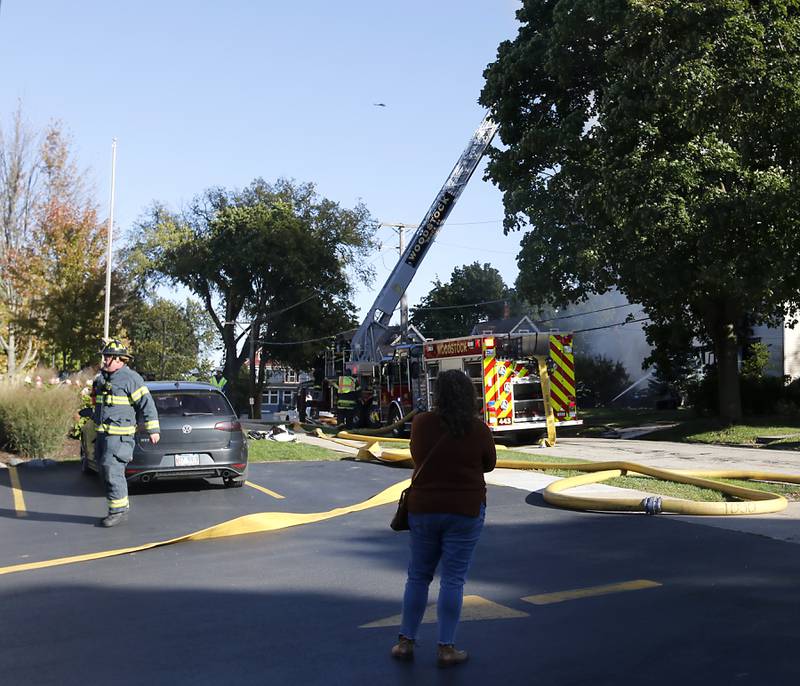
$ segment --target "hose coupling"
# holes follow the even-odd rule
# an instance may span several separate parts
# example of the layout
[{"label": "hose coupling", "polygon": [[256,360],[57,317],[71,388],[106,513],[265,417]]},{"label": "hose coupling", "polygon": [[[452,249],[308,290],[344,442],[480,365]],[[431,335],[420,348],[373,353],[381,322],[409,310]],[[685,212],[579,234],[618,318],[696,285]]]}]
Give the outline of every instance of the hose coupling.
[{"label": "hose coupling", "polygon": [[662,498],[657,496],[648,496],[641,501],[641,505],[644,511],[648,515],[654,515],[662,513]]}]

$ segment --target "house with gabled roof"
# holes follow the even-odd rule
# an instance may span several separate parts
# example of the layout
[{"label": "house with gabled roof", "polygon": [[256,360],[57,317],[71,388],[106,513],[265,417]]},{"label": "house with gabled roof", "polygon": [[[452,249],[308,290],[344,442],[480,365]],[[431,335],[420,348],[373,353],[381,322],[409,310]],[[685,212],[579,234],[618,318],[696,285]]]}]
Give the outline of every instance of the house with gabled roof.
[{"label": "house with gabled roof", "polygon": [[511,317],[480,322],[474,325],[469,335],[494,334],[536,333],[540,331],[534,322],[526,315],[516,317]]}]

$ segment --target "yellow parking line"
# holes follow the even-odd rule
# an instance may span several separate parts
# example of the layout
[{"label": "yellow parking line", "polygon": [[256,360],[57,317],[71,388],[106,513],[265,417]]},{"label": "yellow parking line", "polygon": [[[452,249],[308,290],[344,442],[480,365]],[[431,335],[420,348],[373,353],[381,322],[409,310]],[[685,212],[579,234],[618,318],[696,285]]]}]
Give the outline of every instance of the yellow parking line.
[{"label": "yellow parking line", "polygon": [[257,484],[247,481],[246,480],[245,485],[249,486],[264,493],[273,497],[277,499],[283,499],[285,497],[271,490]]},{"label": "yellow parking line", "polygon": [[11,488],[17,517],[28,517],[24,497],[16,467],[9,467],[9,471],[11,484]]},{"label": "yellow parking line", "polygon": [[522,598],[523,601],[538,605],[544,605],[588,597],[645,589],[650,588],[659,587],[663,584],[654,581],[646,580],[634,580],[632,581],[597,586],[551,593],[528,596]]}]

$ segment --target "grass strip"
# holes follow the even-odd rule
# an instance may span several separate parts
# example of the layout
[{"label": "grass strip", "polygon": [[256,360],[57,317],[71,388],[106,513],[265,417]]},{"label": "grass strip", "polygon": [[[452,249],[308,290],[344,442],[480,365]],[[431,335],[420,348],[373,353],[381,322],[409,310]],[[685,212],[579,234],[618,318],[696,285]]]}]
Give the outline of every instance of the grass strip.
[{"label": "grass strip", "polygon": [[248,456],[249,462],[316,461],[329,461],[340,460],[345,454],[309,443],[299,442],[279,442],[268,440],[248,440]]}]

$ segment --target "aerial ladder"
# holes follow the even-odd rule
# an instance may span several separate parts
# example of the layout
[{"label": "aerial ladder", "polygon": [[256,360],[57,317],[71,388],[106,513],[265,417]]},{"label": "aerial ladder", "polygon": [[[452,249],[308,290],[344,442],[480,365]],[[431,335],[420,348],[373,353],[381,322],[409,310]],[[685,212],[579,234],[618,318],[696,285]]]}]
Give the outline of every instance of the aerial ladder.
[{"label": "aerial ladder", "polygon": [[380,346],[385,344],[389,337],[389,324],[395,310],[414,277],[421,263],[478,165],[496,132],[497,125],[488,113],[475,132],[432,204],[378,295],[352,340],[350,358],[351,364],[378,363],[381,359]]}]

